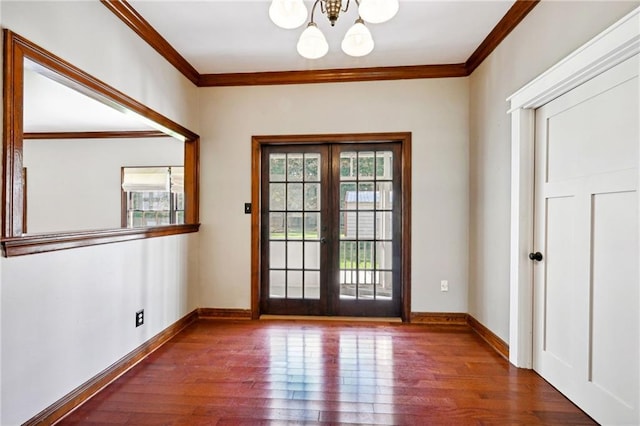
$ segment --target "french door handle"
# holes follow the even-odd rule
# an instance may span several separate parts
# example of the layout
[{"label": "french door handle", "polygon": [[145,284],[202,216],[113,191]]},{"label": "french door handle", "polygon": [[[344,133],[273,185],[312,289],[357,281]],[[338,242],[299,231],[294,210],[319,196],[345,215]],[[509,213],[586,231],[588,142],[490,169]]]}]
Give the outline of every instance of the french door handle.
[{"label": "french door handle", "polygon": [[326,239],[325,237],[321,237],[320,239],[320,243],[322,244],[326,244]]},{"label": "french door handle", "polygon": [[543,255],[539,252],[534,252],[536,253],[529,253],[529,255],[528,256],[530,260],[540,261],[543,259]]}]

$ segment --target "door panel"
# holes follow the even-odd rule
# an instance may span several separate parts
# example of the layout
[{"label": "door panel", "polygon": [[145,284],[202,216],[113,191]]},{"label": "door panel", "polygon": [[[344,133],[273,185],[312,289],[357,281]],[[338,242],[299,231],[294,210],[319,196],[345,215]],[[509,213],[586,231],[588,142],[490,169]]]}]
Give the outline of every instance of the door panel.
[{"label": "door panel", "polygon": [[[546,220],[548,234],[545,250],[547,278],[544,284],[545,285],[542,303],[544,307],[544,318],[543,343],[544,351],[562,364],[559,368],[573,368],[573,357],[572,352],[576,346],[574,339],[576,332],[570,327],[572,319],[575,315],[572,302],[575,300],[574,289],[571,285],[564,285],[575,281],[572,269],[565,266],[572,262],[574,240],[572,223],[575,216],[575,197],[559,197],[547,199]],[[563,324],[563,327],[554,327],[549,325]]]},{"label": "door panel", "polygon": [[636,191],[618,192],[593,195],[592,246],[592,288],[593,296],[592,307],[593,325],[589,351],[591,355],[589,370],[590,379],[593,384],[629,407],[633,407],[637,403],[638,357],[638,284],[638,218],[637,214],[638,196]]},{"label": "door panel", "polygon": [[339,177],[335,191],[339,196],[336,223],[340,224],[337,231],[338,249],[338,289],[334,292],[332,301],[338,315],[399,316],[401,308],[400,284],[401,280],[400,256],[401,244],[399,234],[401,219],[400,204],[394,202],[393,194],[400,194],[401,186],[399,163],[399,144],[381,145],[358,145],[336,145],[334,152],[339,170],[335,173]]},{"label": "door panel", "polygon": [[327,256],[323,233],[327,226],[323,221],[325,216],[327,191],[323,181],[327,179],[328,165],[328,150],[326,146],[306,146],[302,147],[268,147],[263,150],[262,171],[262,222],[262,258],[262,311],[266,313],[291,313],[320,315],[325,309],[326,302],[321,299],[323,282],[327,281],[323,274],[322,262]]},{"label": "door panel", "polygon": [[596,420],[604,424],[640,424],[640,320],[638,200],[638,145],[640,140],[638,94],[638,56],[595,78],[536,111],[535,248],[543,252],[543,259],[534,265],[534,369]]},{"label": "door panel", "polygon": [[394,192],[399,200],[401,192],[400,166],[401,152],[399,143],[359,144],[289,145],[265,147],[262,153],[262,224],[261,312],[270,314],[369,316],[401,316],[401,282],[401,204],[394,201]]},{"label": "door panel", "polygon": [[[596,96],[582,100],[573,105],[569,104],[560,107],[566,109],[548,118],[548,181],[553,182],[605,173],[618,170],[637,167],[638,157],[633,154],[638,152],[637,141],[633,138],[635,129],[627,124],[639,118],[631,116],[634,110],[633,103],[638,101],[627,95],[633,92],[634,81],[626,81],[608,89]],[[578,126],[575,125],[584,121],[586,117],[606,119],[607,125],[598,125],[598,121]],[[611,129],[615,129],[615,137],[611,137]],[[637,98],[637,87],[635,92]]]}]

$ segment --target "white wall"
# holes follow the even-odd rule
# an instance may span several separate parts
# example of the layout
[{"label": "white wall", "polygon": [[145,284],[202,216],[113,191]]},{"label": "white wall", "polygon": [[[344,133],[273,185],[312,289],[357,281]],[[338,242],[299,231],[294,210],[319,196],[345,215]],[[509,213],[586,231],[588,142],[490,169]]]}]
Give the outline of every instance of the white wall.
[{"label": "white wall", "polygon": [[[412,175],[413,186],[412,209],[412,312],[467,312],[468,196],[468,78],[453,78],[398,81],[201,89],[201,165],[200,291],[198,298],[202,306],[224,308],[250,308],[250,215],[243,215],[243,203],[251,200],[251,135],[411,131],[413,136]],[[449,279],[450,292],[440,293],[440,279]]]},{"label": "white wall", "polygon": [[[3,263],[2,324],[2,358],[3,364],[2,387],[3,425],[20,424],[65,395],[191,311],[195,306],[186,283],[195,278],[191,275],[197,268],[188,258],[194,249],[197,235],[177,236],[92,247],[6,259]],[[145,309],[145,325],[135,329],[135,311]]]},{"label": "white wall", "polygon": [[[0,260],[2,294],[0,320],[2,326],[1,343],[1,425],[21,424],[197,307],[192,289],[197,279],[197,233],[76,249]],[[13,2],[1,1],[1,26],[11,29],[175,121],[197,132],[196,88],[99,2]],[[135,310],[145,308],[145,325],[139,328],[134,327]]]},{"label": "white wall", "polygon": [[2,0],[2,27],[9,29],[37,44],[131,97],[193,131],[198,131],[195,97],[198,89],[187,79],[103,5],[95,1],[11,1]]},{"label": "white wall", "polygon": [[470,178],[469,313],[507,342],[509,335],[509,254],[510,210],[510,120],[507,114],[507,97],[637,6],[639,2],[589,1],[571,2],[543,1],[535,8],[470,77]]},{"label": "white wall", "polygon": [[172,137],[163,138],[111,139],[88,139],[24,140],[23,145],[24,165],[27,169],[27,229],[28,233],[117,228],[121,227],[121,168],[129,166],[181,166],[184,162],[184,143]]}]

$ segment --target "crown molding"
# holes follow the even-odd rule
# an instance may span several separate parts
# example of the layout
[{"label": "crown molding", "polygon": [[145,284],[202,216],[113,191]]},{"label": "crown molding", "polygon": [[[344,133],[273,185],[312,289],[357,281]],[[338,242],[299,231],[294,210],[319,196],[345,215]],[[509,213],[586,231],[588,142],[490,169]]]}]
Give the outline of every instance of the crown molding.
[{"label": "crown molding", "polygon": [[467,75],[470,75],[516,27],[533,8],[538,4],[540,0],[517,0],[509,10],[467,60],[465,64]]},{"label": "crown molding", "polygon": [[465,64],[443,64],[436,65],[354,68],[296,71],[241,73],[215,74],[205,74],[200,76],[198,87],[229,86],[268,85],[352,82],[429,78],[462,77],[467,76]]},{"label": "crown molding", "polygon": [[125,0],[100,0],[104,5],[198,87],[270,85],[325,83],[432,78],[464,77],[470,75],[541,0],[517,0],[465,63],[384,67],[355,68],[291,71],[201,74],[190,64]]},{"label": "crown molding", "polygon": [[136,33],[179,71],[194,84],[197,85],[200,75],[196,69],[165,39],[134,9],[132,5],[125,0],[99,0],[105,6]]}]

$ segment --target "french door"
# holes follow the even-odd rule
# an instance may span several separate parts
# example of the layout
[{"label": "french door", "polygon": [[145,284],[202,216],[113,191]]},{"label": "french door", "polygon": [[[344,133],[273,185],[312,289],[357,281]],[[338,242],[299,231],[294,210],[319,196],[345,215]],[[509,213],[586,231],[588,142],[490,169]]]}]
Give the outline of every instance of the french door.
[{"label": "french door", "polygon": [[401,150],[400,143],[386,143],[269,145],[262,148],[261,169],[261,270],[260,312],[264,314],[317,315],[396,317],[401,315],[402,301],[402,281]]}]

